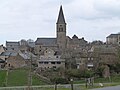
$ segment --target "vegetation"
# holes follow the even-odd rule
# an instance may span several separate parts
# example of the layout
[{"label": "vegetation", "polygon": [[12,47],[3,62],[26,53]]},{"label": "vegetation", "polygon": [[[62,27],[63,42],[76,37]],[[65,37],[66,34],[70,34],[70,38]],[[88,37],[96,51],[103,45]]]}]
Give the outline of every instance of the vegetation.
[{"label": "vegetation", "polygon": [[24,70],[13,70],[9,71],[8,75],[7,79],[8,78],[7,86],[16,86],[27,85],[27,81],[28,77],[27,79],[28,75],[28,71]]},{"label": "vegetation", "polygon": [[37,76],[38,75],[33,74],[32,79],[32,85],[43,85],[48,84],[42,80],[42,79]]},{"label": "vegetation", "polygon": [[82,71],[78,69],[69,69],[71,70],[66,70],[65,75],[67,76],[65,77],[69,79],[72,78],[88,78],[93,76],[94,74],[95,73],[91,70],[86,70]]},{"label": "vegetation", "polygon": [[6,70],[0,70],[0,86],[4,86],[5,85],[6,75]]},{"label": "vegetation", "polygon": [[[24,69],[26,68],[22,69],[10,70],[9,69],[8,76],[6,76],[7,71],[3,70],[4,71],[0,71],[0,86],[2,86],[2,87],[7,85],[8,86],[27,86],[28,84],[28,69]],[[37,75],[33,74],[32,77],[32,84],[35,85],[42,85],[47,84],[45,82],[40,79]]]}]

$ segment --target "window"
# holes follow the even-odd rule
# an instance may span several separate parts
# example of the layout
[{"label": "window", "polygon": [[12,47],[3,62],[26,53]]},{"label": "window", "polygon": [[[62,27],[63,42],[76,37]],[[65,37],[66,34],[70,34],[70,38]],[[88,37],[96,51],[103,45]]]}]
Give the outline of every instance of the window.
[{"label": "window", "polygon": [[44,64],[48,64],[50,62],[44,62]]},{"label": "window", "polygon": [[8,64],[9,67],[12,65]]},{"label": "window", "polygon": [[56,66],[53,66],[53,68],[56,68]]},{"label": "window", "polygon": [[51,64],[55,64],[55,62],[51,62]]},{"label": "window", "polygon": [[61,64],[61,62],[57,62],[57,64]]},{"label": "window", "polygon": [[43,64],[43,62],[39,62],[39,64]]}]

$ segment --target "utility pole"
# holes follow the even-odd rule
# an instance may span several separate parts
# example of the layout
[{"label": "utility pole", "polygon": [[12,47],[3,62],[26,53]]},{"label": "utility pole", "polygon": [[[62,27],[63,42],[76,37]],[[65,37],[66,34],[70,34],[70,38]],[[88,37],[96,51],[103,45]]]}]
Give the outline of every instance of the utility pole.
[{"label": "utility pole", "polygon": [[71,81],[71,90],[74,90],[73,85],[73,79],[69,80]]},{"label": "utility pole", "polygon": [[26,90],[32,90],[32,54],[30,57],[30,62],[28,62],[29,68],[28,81],[28,86]]}]

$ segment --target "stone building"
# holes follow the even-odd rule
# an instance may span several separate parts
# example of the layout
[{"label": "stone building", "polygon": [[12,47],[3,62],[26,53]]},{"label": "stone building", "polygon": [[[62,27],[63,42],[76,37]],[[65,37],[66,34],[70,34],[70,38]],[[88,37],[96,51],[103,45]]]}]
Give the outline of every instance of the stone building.
[{"label": "stone building", "polygon": [[106,38],[106,43],[109,44],[115,44],[120,45],[120,33],[116,34],[111,34],[107,37]]},{"label": "stone building", "polygon": [[55,52],[54,50],[48,48],[48,49],[45,50],[40,56],[39,60],[37,61],[38,63],[38,67],[42,70],[52,68],[56,68],[60,67],[65,68],[65,60],[60,58],[62,57],[61,56],[59,52]]},{"label": "stone building", "polygon": [[19,51],[20,44],[21,43],[17,42],[6,41],[6,51],[9,52],[15,52]]},{"label": "stone building", "polygon": [[117,54],[117,50],[116,47],[115,47],[111,45],[97,45],[92,47],[93,51],[95,54],[93,55],[98,55],[99,59],[99,62],[102,63],[109,64],[113,64],[117,62],[118,58]]},{"label": "stone building", "polygon": [[17,53],[11,53],[11,55],[7,58],[6,62],[7,60],[7,64],[6,67],[9,68],[18,68],[26,66],[26,62],[24,58]]}]

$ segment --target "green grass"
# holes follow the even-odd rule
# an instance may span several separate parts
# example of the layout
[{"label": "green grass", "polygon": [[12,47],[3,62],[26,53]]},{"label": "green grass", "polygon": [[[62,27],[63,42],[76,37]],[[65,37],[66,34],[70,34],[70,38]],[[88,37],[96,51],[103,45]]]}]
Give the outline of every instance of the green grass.
[{"label": "green grass", "polygon": [[114,75],[111,77],[111,81],[114,82],[119,82],[120,84],[120,75]]},{"label": "green grass", "polygon": [[4,86],[6,77],[6,71],[4,70],[0,70],[0,86]]},{"label": "green grass", "polygon": [[[7,78],[7,86],[24,86],[28,85],[28,69],[23,69],[25,68],[22,69],[10,70]],[[37,75],[32,75],[32,85],[45,85],[46,83],[41,80]]]},{"label": "green grass", "polygon": [[108,78],[95,78],[95,81],[93,82],[98,83],[110,83],[112,81]]},{"label": "green grass", "polygon": [[120,83],[120,75],[114,75],[112,76],[110,77],[112,78],[97,78],[95,79],[95,83],[112,83],[110,82],[116,83]]},{"label": "green grass", "polygon": [[[1,70],[0,73],[0,87],[5,85],[6,77],[7,79],[7,86],[26,86],[28,83],[28,69],[24,68],[20,69],[12,70],[10,70],[7,78],[6,76],[6,72],[5,70]],[[103,83],[105,87],[106,86],[111,86],[120,85],[120,75],[116,75],[114,76],[113,77],[112,75],[111,80],[108,78],[97,78],[95,79],[95,83]],[[37,75],[33,74],[32,77],[32,85],[44,85],[48,83],[43,82]],[[74,84],[84,84],[85,82],[85,80],[84,79],[80,80],[74,81]],[[61,88],[63,89],[59,88],[58,90],[68,90],[68,88]],[[98,85],[93,88],[97,88],[99,87]],[[51,88],[47,89],[49,90],[49,89],[51,90]],[[105,84],[106,83],[108,84]],[[84,88],[84,85],[83,86]]]},{"label": "green grass", "polygon": [[76,80],[72,83],[77,84],[81,84],[85,83],[85,80],[83,79],[79,80]]},{"label": "green grass", "polygon": [[46,83],[41,80],[37,75],[33,75],[32,78],[32,85],[45,85]]},{"label": "green grass", "polygon": [[28,71],[24,70],[11,70],[13,71],[9,71],[8,75],[8,79],[7,82],[8,80],[7,86],[16,86],[27,85],[27,83]]}]

